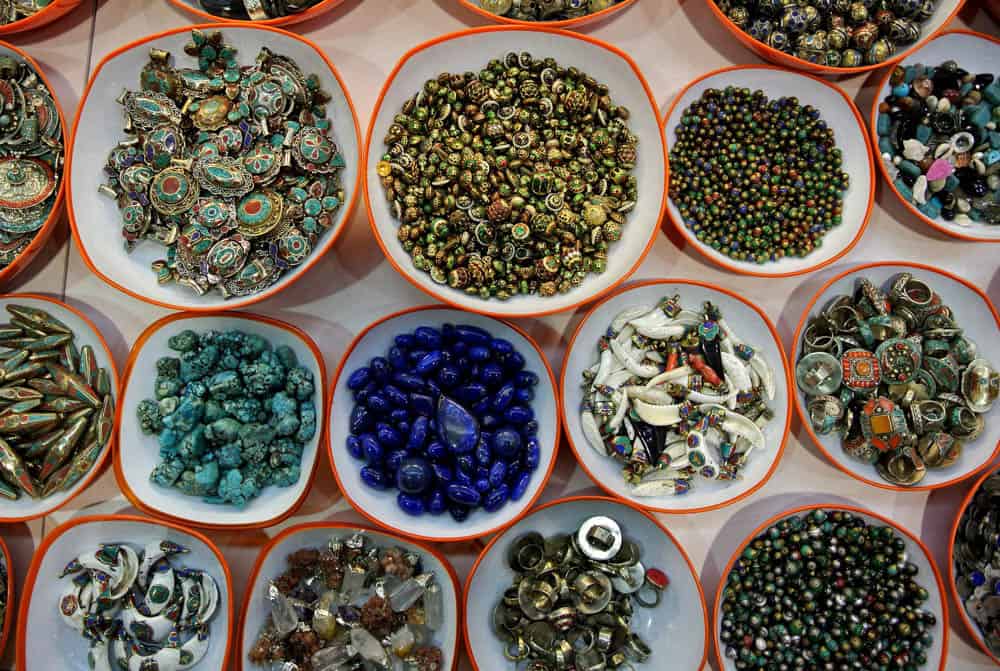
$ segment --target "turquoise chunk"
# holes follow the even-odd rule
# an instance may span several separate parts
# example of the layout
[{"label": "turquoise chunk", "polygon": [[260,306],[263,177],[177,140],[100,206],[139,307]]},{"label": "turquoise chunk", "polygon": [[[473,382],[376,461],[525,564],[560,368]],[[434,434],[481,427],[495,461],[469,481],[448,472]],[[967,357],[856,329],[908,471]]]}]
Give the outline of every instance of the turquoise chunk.
[{"label": "turquoise chunk", "polygon": [[993,105],[1000,105],[1000,80],[994,80],[983,92],[985,99]]},{"label": "turquoise chunk", "polygon": [[946,178],[944,189],[946,191],[954,191],[959,185],[959,181],[957,177],[953,174]]},{"label": "turquoise chunk", "polygon": [[906,201],[912,201],[913,197],[911,188],[904,182],[900,179],[896,179],[894,182],[894,185],[899,192],[903,197]]},{"label": "turquoise chunk", "polygon": [[982,220],[982,212],[975,208],[973,208],[967,213],[972,221],[978,222]]},{"label": "turquoise chunk", "polygon": [[893,87],[892,91],[892,95],[896,97],[903,97],[908,95],[910,91],[910,86],[904,82]]},{"label": "turquoise chunk", "polygon": [[893,149],[892,144],[888,136],[880,136],[878,142],[879,152],[883,154],[887,153],[891,155],[893,153]]},{"label": "turquoise chunk", "polygon": [[917,140],[926,145],[929,141],[931,137],[932,130],[929,126],[925,125],[918,125],[915,132],[915,136]]},{"label": "turquoise chunk", "polygon": [[877,121],[877,132],[880,136],[885,135],[889,132],[891,121],[891,117],[887,114],[879,114]]},{"label": "turquoise chunk", "polygon": [[1000,161],[1000,149],[993,149],[985,154],[984,161],[987,165],[987,166],[991,166],[995,164]]},{"label": "turquoise chunk", "polygon": [[959,90],[960,95],[964,96],[972,90],[974,83],[970,81],[962,85]]},{"label": "turquoise chunk", "polygon": [[990,121],[991,111],[988,105],[980,104],[963,107],[963,115],[969,122],[978,127],[983,127]]},{"label": "turquoise chunk", "polygon": [[913,177],[918,177],[921,173],[920,167],[916,164],[908,160],[902,160],[898,166],[903,173]]},{"label": "turquoise chunk", "polygon": [[940,216],[941,208],[941,204],[936,196],[927,201],[927,203],[918,206],[918,210],[926,216],[930,218],[937,218]]},{"label": "turquoise chunk", "polygon": [[1000,149],[1000,132],[993,131],[989,133],[989,141],[991,149]]}]

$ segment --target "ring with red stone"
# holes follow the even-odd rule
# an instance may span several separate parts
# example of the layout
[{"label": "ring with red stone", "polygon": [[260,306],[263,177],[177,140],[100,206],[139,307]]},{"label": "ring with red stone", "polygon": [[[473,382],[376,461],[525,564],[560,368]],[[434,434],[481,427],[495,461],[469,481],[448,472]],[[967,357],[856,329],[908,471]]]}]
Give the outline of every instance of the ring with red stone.
[{"label": "ring with red stone", "polygon": [[646,572],[644,585],[632,595],[637,603],[646,608],[653,608],[659,605],[664,591],[669,586],[669,577],[662,571],[655,568],[649,568]]}]

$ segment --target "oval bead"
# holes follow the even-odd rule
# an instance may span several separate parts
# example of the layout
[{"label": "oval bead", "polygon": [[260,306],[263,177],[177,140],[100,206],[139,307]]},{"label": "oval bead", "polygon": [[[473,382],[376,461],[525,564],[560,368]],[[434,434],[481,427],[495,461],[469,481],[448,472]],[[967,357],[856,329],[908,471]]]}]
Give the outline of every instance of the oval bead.
[{"label": "oval bead", "polygon": [[362,449],[364,454],[364,458],[370,463],[380,463],[384,455],[384,451],[382,447],[372,434],[365,434],[360,437]]},{"label": "oval bead", "polygon": [[458,368],[450,364],[444,364],[437,372],[437,380],[441,387],[447,389],[451,389],[462,381],[462,373]]},{"label": "oval bead", "polygon": [[406,513],[413,516],[417,516],[422,515],[426,511],[424,501],[418,496],[407,494],[401,491],[397,495],[397,505]]},{"label": "oval bead", "polygon": [[404,350],[412,349],[416,344],[416,337],[412,334],[400,334],[394,337],[394,344]]},{"label": "oval bead", "polygon": [[437,463],[431,463],[431,469],[438,484],[441,485],[448,485],[454,478],[454,474],[451,468],[443,464]]},{"label": "oval bead", "polygon": [[434,399],[429,395],[413,392],[409,394],[409,407],[416,414],[424,416],[432,416],[435,411],[435,406]]},{"label": "oval bead", "polygon": [[455,465],[459,472],[469,475],[474,474],[476,467],[476,463],[472,454],[462,454],[455,457]]},{"label": "oval bead", "polygon": [[505,378],[505,374],[501,366],[494,362],[489,362],[481,366],[479,373],[479,380],[491,388],[495,388],[501,385]]},{"label": "oval bead", "polygon": [[382,422],[376,423],[375,432],[376,437],[383,446],[390,449],[403,447],[403,440],[401,435],[391,426]]},{"label": "oval bead", "polygon": [[465,521],[469,517],[470,511],[468,507],[451,501],[447,508],[449,513],[455,521],[460,523]]},{"label": "oval bead", "polygon": [[354,435],[349,435],[345,441],[348,452],[352,457],[359,459],[363,457],[364,453],[360,439]]},{"label": "oval bead", "polygon": [[414,364],[426,355],[429,351],[421,348],[408,351],[407,356],[408,361]]},{"label": "oval bead", "polygon": [[376,393],[369,396],[367,400],[367,406],[375,413],[381,415],[385,414],[391,411],[391,405],[384,395]]},{"label": "oval bead", "polygon": [[460,470],[456,470],[454,474],[453,482],[469,487],[473,487],[473,480],[471,476],[467,473]]},{"label": "oval bead", "polygon": [[429,375],[441,366],[443,362],[442,356],[440,351],[431,351],[423,356],[415,365],[415,369],[418,374],[425,375]]},{"label": "oval bead", "polygon": [[371,394],[378,392],[380,388],[379,384],[373,381],[360,390],[355,391],[353,395],[356,402],[362,404],[367,404],[367,401]]},{"label": "oval bead", "polygon": [[429,495],[427,502],[427,511],[432,515],[439,515],[444,513],[447,508],[447,504],[445,494],[440,490],[436,490]]},{"label": "oval bead", "polygon": [[521,405],[512,405],[503,412],[503,417],[512,424],[521,425],[525,424],[534,418],[534,414],[530,407]]},{"label": "oval bead", "polygon": [[406,408],[409,403],[409,398],[407,394],[394,385],[389,384],[384,386],[381,392],[392,404],[400,408]]},{"label": "oval bead", "polygon": [[446,494],[450,500],[464,506],[475,506],[479,504],[481,497],[481,493],[474,488],[453,482],[446,487]]},{"label": "oval bead", "polygon": [[449,453],[444,444],[435,440],[429,443],[425,449],[425,454],[430,458],[436,460],[441,460],[448,457]]},{"label": "oval bead", "polygon": [[509,340],[501,338],[493,338],[490,343],[490,349],[497,354],[508,354],[516,350],[513,345]]},{"label": "oval bead", "polygon": [[523,472],[517,479],[516,482],[511,490],[510,497],[511,501],[517,501],[521,499],[525,493],[530,483],[531,474],[527,472]]},{"label": "oval bead", "polygon": [[354,434],[360,434],[372,427],[373,421],[372,412],[366,407],[362,405],[355,405],[351,412],[349,423],[350,432]]},{"label": "oval bead", "polygon": [[370,361],[369,366],[370,373],[373,379],[380,382],[384,382],[388,379],[391,369],[389,362],[384,357],[375,357]]},{"label": "oval bead", "polygon": [[371,375],[370,370],[365,366],[354,371],[349,377],[347,381],[347,387],[351,390],[357,390],[362,388],[368,384],[371,379]]},{"label": "oval bead", "polygon": [[529,387],[518,387],[515,392],[515,400],[523,404],[531,403],[534,399],[535,395],[533,389]]},{"label": "oval bead", "polygon": [[537,420],[533,419],[521,427],[521,433],[526,439],[537,434],[539,426]]},{"label": "oval bead", "polygon": [[522,439],[520,433],[509,427],[504,427],[495,432],[492,439],[492,448],[497,457],[510,461],[522,450]]},{"label": "oval bead", "polygon": [[486,413],[479,419],[481,428],[489,430],[495,429],[501,425],[501,421],[499,417],[490,413]]},{"label": "oval bead", "polygon": [[515,385],[521,388],[530,388],[535,386],[539,383],[539,379],[538,375],[531,371],[526,371],[522,370],[517,373],[514,379]]},{"label": "oval bead", "polygon": [[451,344],[449,348],[456,356],[460,356],[464,355],[467,351],[469,346],[464,342],[458,341]]},{"label": "oval bead", "polygon": [[429,433],[429,421],[427,417],[423,416],[419,416],[414,420],[409,432],[406,444],[406,449],[410,451],[417,451],[423,448],[426,443]]},{"label": "oval bead", "polygon": [[495,488],[503,482],[507,475],[507,463],[501,460],[497,460],[489,469],[489,479],[491,486]]},{"label": "oval bead", "polygon": [[453,390],[452,394],[455,398],[464,403],[469,404],[475,403],[485,396],[487,392],[486,386],[478,382],[471,382],[457,387]]},{"label": "oval bead", "polygon": [[540,444],[536,437],[533,437],[527,441],[525,460],[525,466],[528,471],[533,471],[538,467],[541,455]]},{"label": "oval bead", "polygon": [[516,388],[511,382],[502,386],[493,396],[491,400],[491,407],[496,411],[501,412],[507,409],[513,401],[516,393]]},{"label": "oval bead", "polygon": [[481,439],[477,445],[474,454],[477,463],[481,465],[486,465],[492,462],[491,454],[492,454],[489,443],[486,439]]},{"label": "oval bead", "polygon": [[476,490],[482,494],[484,494],[491,489],[491,484],[488,478],[478,478],[474,480],[474,486]]},{"label": "oval bead", "polygon": [[437,329],[427,326],[417,327],[414,333],[416,342],[422,346],[429,349],[435,349],[440,348],[442,341],[442,335]]},{"label": "oval bead", "polygon": [[403,389],[410,391],[419,391],[425,388],[423,379],[418,376],[407,372],[397,371],[392,378],[394,383]]},{"label": "oval bead", "polygon": [[505,356],[504,360],[502,362],[503,367],[508,371],[513,372],[517,372],[524,368],[526,361],[524,357],[518,351],[513,351]]},{"label": "oval bead", "polygon": [[406,369],[409,366],[405,352],[400,348],[396,346],[390,348],[387,356],[390,366],[397,371]]},{"label": "oval bead", "polygon": [[400,425],[408,422],[409,414],[407,410],[402,408],[394,408],[389,414],[390,421],[396,426],[396,430],[400,432],[405,431]]},{"label": "oval bead", "polygon": [[488,348],[481,346],[474,346],[469,349],[468,357],[475,362],[487,362],[491,357],[491,353]]},{"label": "oval bead", "polygon": [[404,450],[392,450],[387,456],[385,460],[385,465],[388,470],[392,472],[397,472],[401,464],[410,455]]},{"label": "oval bead", "polygon": [[424,492],[431,484],[434,474],[431,465],[424,459],[417,457],[408,457],[400,464],[397,473],[397,486],[400,491],[410,494],[418,494]]},{"label": "oval bead", "polygon": [[495,512],[501,508],[507,501],[509,497],[509,488],[506,484],[502,484],[488,492],[483,500],[483,509],[488,512]]},{"label": "oval bead", "polygon": [[471,346],[479,345],[482,346],[488,345],[492,337],[486,330],[472,325],[457,325],[455,328],[455,335],[461,341],[466,343]]},{"label": "oval bead", "polygon": [[360,474],[361,480],[368,486],[380,490],[384,490],[389,487],[390,481],[386,474],[377,468],[370,466],[366,466],[361,469]]}]

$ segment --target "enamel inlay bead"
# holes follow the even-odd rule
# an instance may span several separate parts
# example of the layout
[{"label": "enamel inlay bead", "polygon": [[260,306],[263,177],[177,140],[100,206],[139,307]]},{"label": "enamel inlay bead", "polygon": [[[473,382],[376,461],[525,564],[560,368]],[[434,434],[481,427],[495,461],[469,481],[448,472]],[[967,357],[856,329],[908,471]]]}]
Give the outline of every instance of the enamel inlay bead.
[{"label": "enamel inlay bead", "polygon": [[149,196],[152,207],[162,214],[169,215],[180,214],[192,208],[198,197],[198,191],[189,173],[179,168],[168,168],[155,175],[150,183]]},{"label": "enamel inlay bead", "polygon": [[280,223],[284,206],[283,199],[277,192],[264,190],[251,193],[244,197],[237,206],[237,224],[240,232],[249,237],[258,237],[269,233]]}]

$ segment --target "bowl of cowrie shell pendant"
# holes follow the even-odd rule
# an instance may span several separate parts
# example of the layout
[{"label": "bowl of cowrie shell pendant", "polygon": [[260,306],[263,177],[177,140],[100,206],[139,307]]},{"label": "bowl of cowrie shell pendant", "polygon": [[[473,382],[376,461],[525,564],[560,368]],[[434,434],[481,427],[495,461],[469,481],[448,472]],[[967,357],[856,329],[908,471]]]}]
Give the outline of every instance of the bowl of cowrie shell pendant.
[{"label": "bowl of cowrie shell pendant", "polygon": [[603,491],[649,510],[668,513],[690,513],[717,509],[746,497],[764,485],[776,469],[786,443],[790,424],[791,377],[779,337],[772,322],[751,302],[720,287],[691,280],[664,279],[630,284],[595,305],[584,317],[569,343],[560,384],[560,399],[569,443],[582,467]]}]

